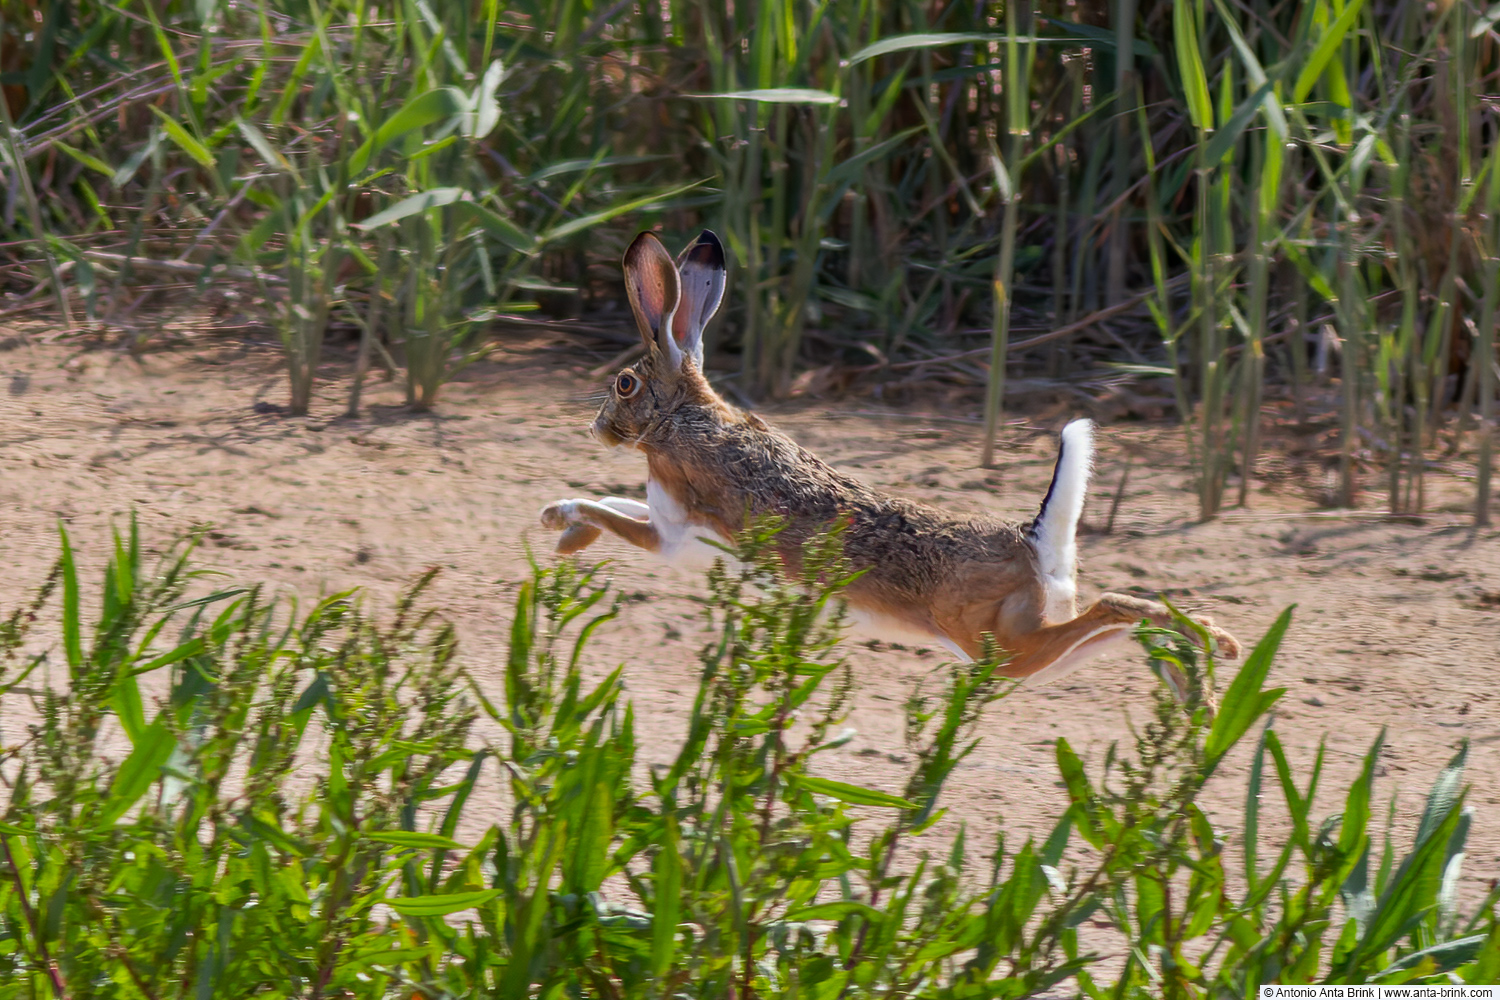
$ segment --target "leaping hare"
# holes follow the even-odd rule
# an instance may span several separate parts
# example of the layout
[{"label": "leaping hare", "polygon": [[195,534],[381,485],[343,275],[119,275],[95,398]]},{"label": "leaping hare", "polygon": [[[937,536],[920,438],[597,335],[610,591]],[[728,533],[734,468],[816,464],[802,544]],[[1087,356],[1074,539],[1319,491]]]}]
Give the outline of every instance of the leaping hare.
[{"label": "leaping hare", "polygon": [[[680,565],[703,565],[720,551],[700,538],[730,539],[750,515],[773,513],[789,518],[778,540],[785,558],[798,560],[802,541],[837,519],[845,519],[844,552],[853,569],[867,569],[844,593],[853,617],[882,637],[934,642],[965,659],[982,656],[986,632],[1010,656],[1001,673],[1040,682],[1061,676],[1129,634],[1143,620],[1170,627],[1172,615],[1162,604],[1108,592],[1080,615],[1075,607],[1076,529],[1086,495],[1093,450],[1091,421],[1078,419],[1065,426],[1051,486],[1034,521],[1023,525],[984,517],[956,517],[905,499],[887,496],[835,470],[763,421],[723,401],[702,374],[702,330],[719,307],[725,284],[725,255],[718,237],[705,230],[675,263],[654,234],[640,233],[624,255],[624,270],[629,300],[648,353],[640,362],[619,372],[591,428],[606,446],[642,450],[648,465],[647,502],[615,497],[556,501],[540,512],[544,527],[564,531],[556,550],[565,554],[585,548],[605,530]],[[1238,642],[1205,620],[1221,654],[1238,656]]]}]

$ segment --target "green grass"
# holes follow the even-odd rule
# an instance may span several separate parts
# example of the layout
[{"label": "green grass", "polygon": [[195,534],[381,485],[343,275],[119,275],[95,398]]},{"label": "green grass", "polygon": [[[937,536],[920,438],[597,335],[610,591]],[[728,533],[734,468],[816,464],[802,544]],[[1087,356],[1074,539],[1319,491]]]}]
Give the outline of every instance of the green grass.
[{"label": "green grass", "polygon": [[[306,410],[326,324],[338,319],[364,328],[363,365],[384,350],[405,373],[410,406],[435,406],[442,383],[482,349],[482,330],[541,308],[572,314],[617,296],[614,261],[635,229],[657,225],[679,240],[706,224],[723,233],[734,259],[729,305],[709,347],[737,362],[742,393],[779,397],[810,364],[866,369],[893,388],[935,380],[983,391],[990,428],[1006,402],[1006,370],[1060,387],[1109,370],[1170,382],[1198,472],[1201,516],[1251,500],[1266,400],[1292,395],[1300,415],[1339,423],[1341,505],[1376,481],[1391,513],[1424,510],[1423,470],[1434,453],[1491,454],[1495,310],[1483,308],[1498,252],[1490,230],[1497,196],[1496,19],[1474,0],[1429,7],[1387,0],[1101,2],[1092,6],[876,3],[635,4],[258,0],[257,4],[0,0],[5,43],[0,62],[14,126],[6,125],[5,281],[105,329],[159,261],[191,260],[201,286],[251,273],[287,348],[293,412]],[[1341,343],[1335,370],[1313,386],[1308,357],[1331,332]],[[1083,328],[1026,349],[1011,330],[1070,328]],[[1476,517],[1486,518],[1491,460],[1477,460]],[[1142,307],[1087,320],[1146,293]]]},{"label": "green grass", "polygon": [[[982,708],[1010,691],[989,662],[954,668],[907,703],[908,775],[898,794],[825,776],[822,754],[843,744],[855,664],[838,643],[838,537],[809,542],[804,580],[782,580],[768,524],[738,542],[743,572],[709,574],[699,681],[686,734],[667,762],[648,768],[637,758],[636,717],[622,684],[644,661],[586,682],[591,642],[622,611],[595,568],[538,567],[517,591],[503,682],[476,684],[443,617],[423,605],[424,576],[388,611],[347,592],[299,609],[249,586],[205,592],[181,545],[150,569],[132,522],[95,588],[80,581],[70,540],[37,597],[0,622],[4,711],[17,712],[29,684],[33,735],[0,755],[7,796],[0,822],[0,996],[24,998],[634,996],[1024,996],[1055,988],[1095,997],[1243,997],[1259,983],[1492,983],[1500,974],[1494,895],[1466,913],[1455,896],[1469,824],[1461,747],[1428,796],[1413,844],[1397,844],[1376,829],[1378,739],[1352,786],[1333,791],[1293,773],[1268,714],[1284,691],[1270,685],[1289,610],[1260,642],[1209,712],[1215,665],[1175,633],[1142,634],[1149,659],[1174,663],[1191,680],[1185,705],[1160,692],[1152,719],[1093,774],[1063,739],[1055,744],[1060,790],[1043,840],[935,841],[946,779],[982,739]],[[1217,829],[1196,803],[1232,750],[1253,742],[1243,830]],[[1267,809],[1288,821],[1285,841],[1260,832]],[[482,714],[498,724],[496,741],[477,736]],[[477,815],[475,801],[500,798],[508,808]],[[54,661],[67,678],[61,687],[41,665]]]}]

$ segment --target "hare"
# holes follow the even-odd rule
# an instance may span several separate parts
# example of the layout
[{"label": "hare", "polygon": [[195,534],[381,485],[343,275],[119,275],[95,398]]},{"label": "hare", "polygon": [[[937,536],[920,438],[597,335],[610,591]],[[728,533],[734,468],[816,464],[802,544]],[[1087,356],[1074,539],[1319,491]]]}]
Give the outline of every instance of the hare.
[{"label": "hare", "polygon": [[[999,672],[1036,683],[1056,679],[1130,634],[1140,621],[1171,626],[1169,608],[1137,597],[1107,592],[1083,614],[1076,613],[1076,530],[1090,476],[1093,446],[1091,421],[1076,419],[1064,428],[1052,482],[1035,520],[1022,525],[985,517],[954,517],[924,505],[878,492],[832,468],[757,417],[725,402],[702,375],[702,333],[720,305],[725,285],[725,255],[718,237],[705,230],[675,263],[654,234],[641,233],[625,252],[623,264],[629,301],[647,350],[645,358],[618,373],[590,429],[606,446],[638,449],[647,457],[647,502],[615,497],[559,500],[542,509],[541,524],[562,532],[557,552],[580,551],[606,531],[679,565],[702,566],[721,552],[701,539],[729,540],[751,515],[775,514],[788,518],[778,541],[783,557],[796,566],[804,540],[837,520],[845,520],[844,553],[852,568],[866,570],[844,592],[853,619],[878,637],[938,643],[965,661],[984,655],[987,633],[1009,657]],[[1205,622],[1222,655],[1238,656],[1238,643],[1228,633]]]}]

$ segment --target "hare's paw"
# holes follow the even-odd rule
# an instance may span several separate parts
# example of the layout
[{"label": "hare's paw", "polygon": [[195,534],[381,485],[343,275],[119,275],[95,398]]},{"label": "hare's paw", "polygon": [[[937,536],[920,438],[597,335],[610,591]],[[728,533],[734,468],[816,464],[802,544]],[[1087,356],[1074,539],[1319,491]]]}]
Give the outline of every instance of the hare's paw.
[{"label": "hare's paw", "polygon": [[540,512],[540,521],[545,528],[563,531],[555,550],[560,554],[567,555],[585,548],[599,537],[601,529],[586,519],[579,510],[579,502],[575,500],[560,500],[548,505]]},{"label": "hare's paw", "polygon": [[1230,660],[1239,659],[1241,649],[1238,640],[1228,632],[1214,624],[1213,620],[1204,616],[1198,619],[1214,639],[1216,647],[1215,652],[1221,658]]},{"label": "hare's paw", "polygon": [[576,524],[584,523],[578,509],[578,502],[574,500],[559,500],[547,505],[540,513],[540,521],[543,527],[553,530],[561,530]]}]

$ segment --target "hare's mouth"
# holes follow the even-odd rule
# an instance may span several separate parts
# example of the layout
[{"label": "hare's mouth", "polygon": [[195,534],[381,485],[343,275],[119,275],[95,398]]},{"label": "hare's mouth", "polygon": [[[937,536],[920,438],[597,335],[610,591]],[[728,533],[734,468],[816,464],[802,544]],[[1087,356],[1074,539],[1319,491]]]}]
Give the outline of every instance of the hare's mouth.
[{"label": "hare's mouth", "polygon": [[624,439],[611,427],[603,421],[595,421],[590,428],[594,437],[606,446],[612,448],[617,447],[624,443]]}]

